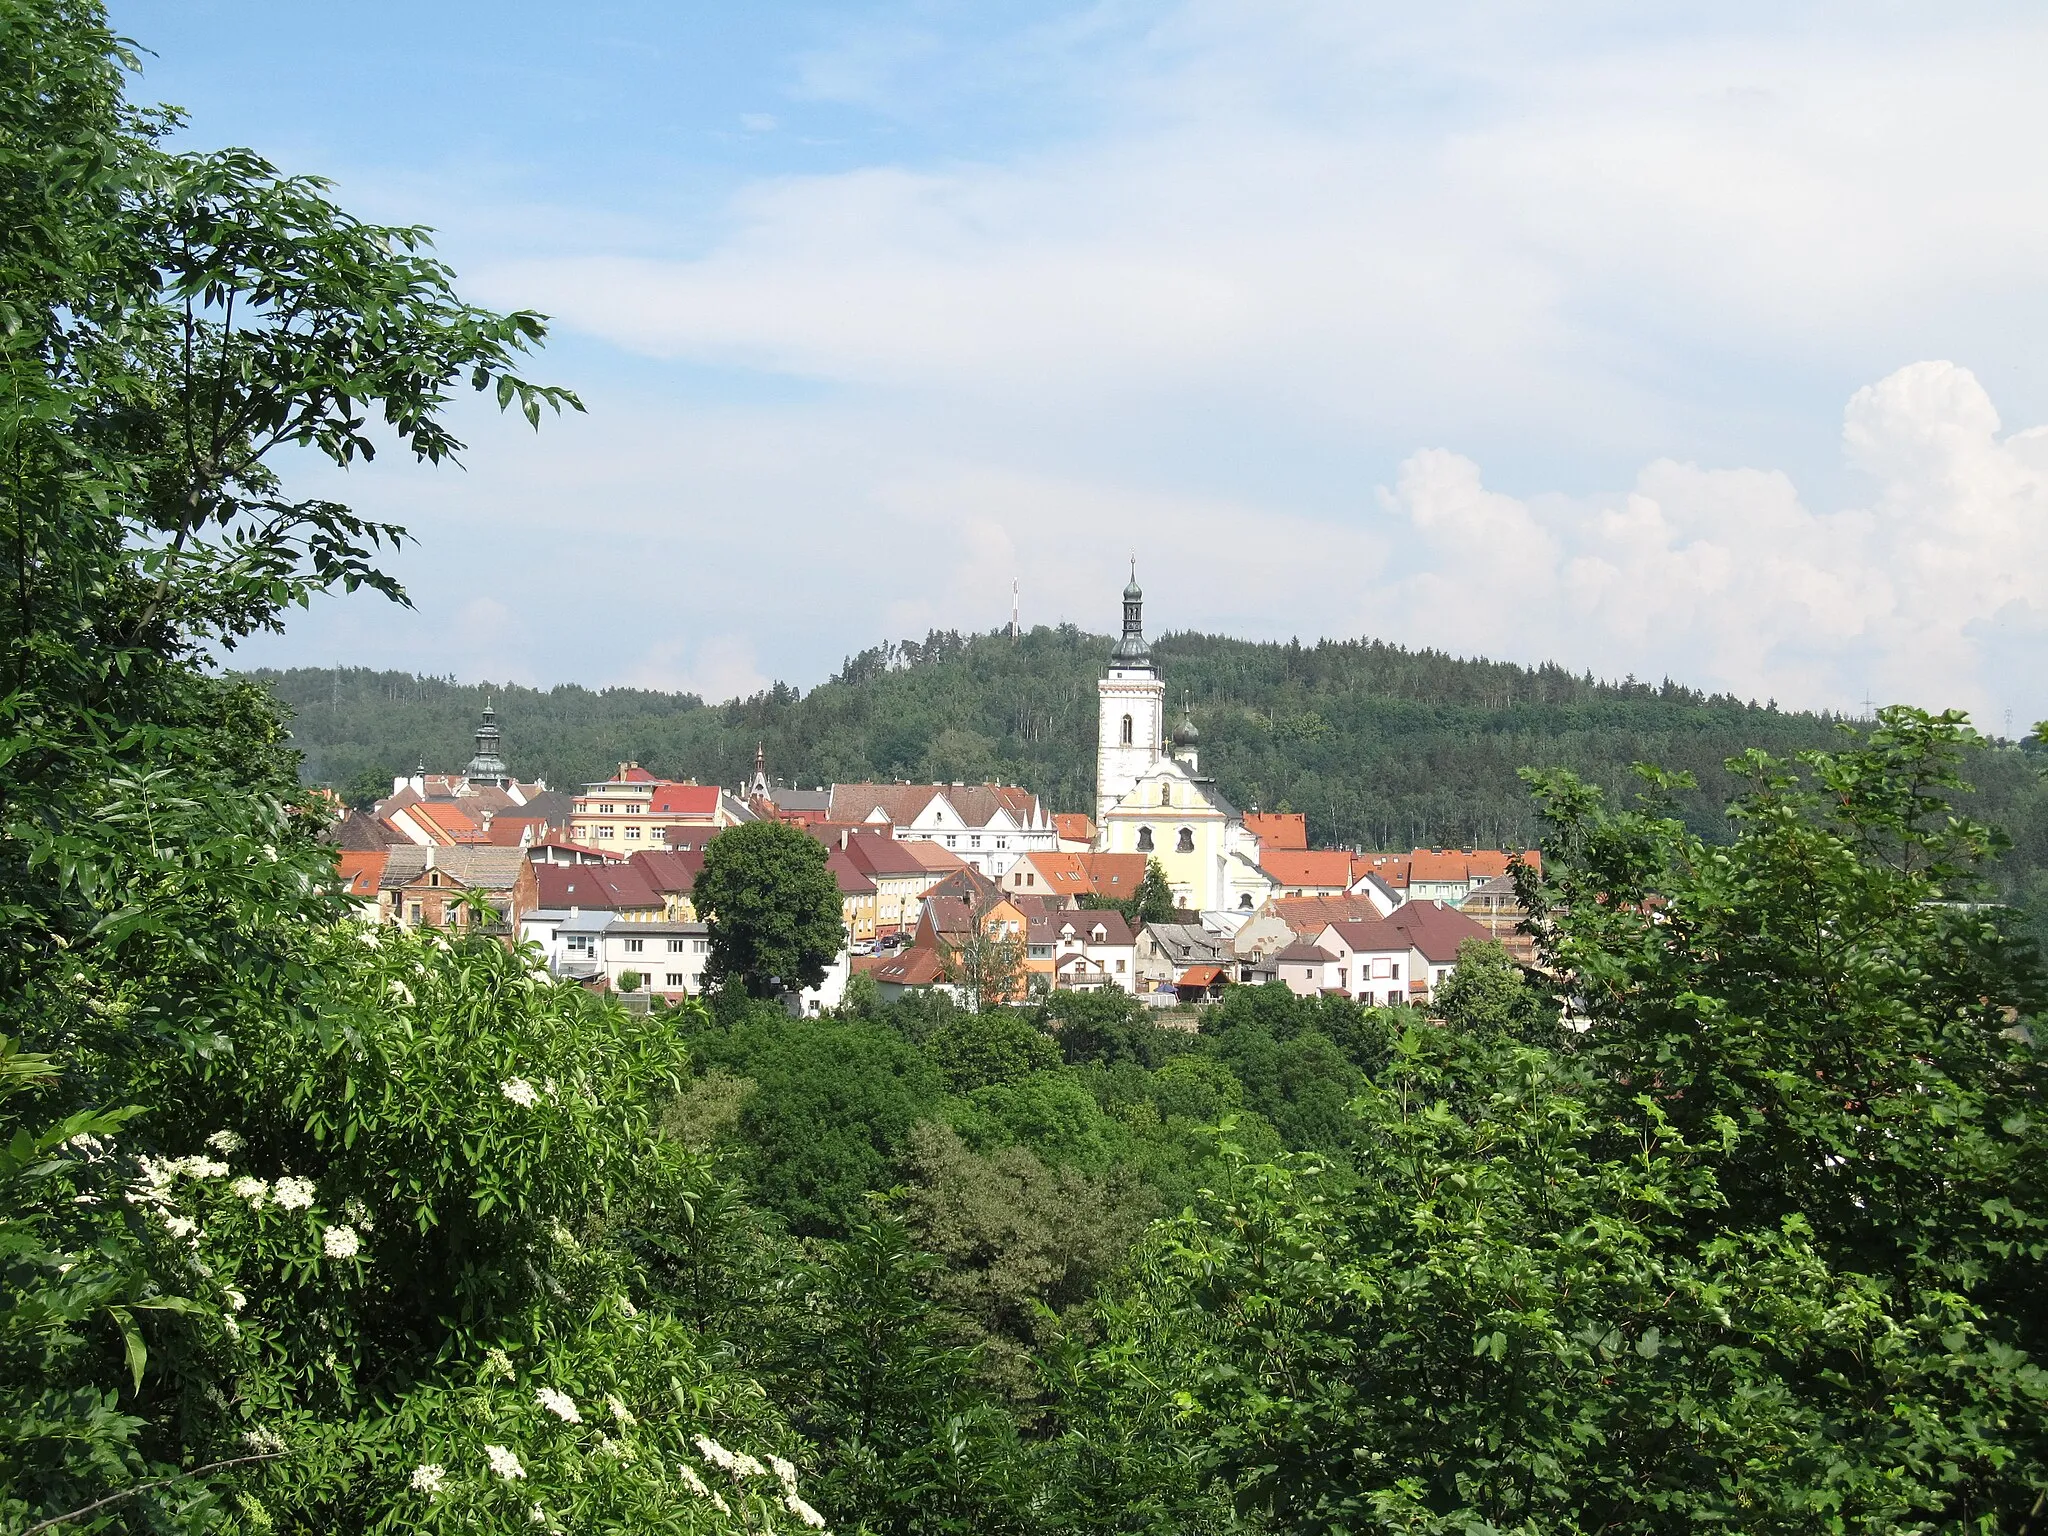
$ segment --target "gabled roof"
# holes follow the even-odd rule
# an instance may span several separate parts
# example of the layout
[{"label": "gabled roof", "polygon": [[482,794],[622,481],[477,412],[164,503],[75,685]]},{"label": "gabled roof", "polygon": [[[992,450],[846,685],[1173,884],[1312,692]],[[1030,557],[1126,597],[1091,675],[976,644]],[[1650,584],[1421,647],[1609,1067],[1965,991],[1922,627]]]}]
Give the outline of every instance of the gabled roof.
[{"label": "gabled roof", "polygon": [[704,853],[700,850],[681,851],[669,850],[641,850],[631,856],[628,863],[655,893],[665,895],[671,893],[686,895],[693,890],[695,880],[703,865]]},{"label": "gabled roof", "polygon": [[1531,868],[1541,872],[1540,851],[1531,850],[1515,853],[1491,849],[1438,851],[1418,848],[1409,857],[1411,882],[1475,882],[1493,878],[1505,873],[1512,862],[1527,862]]},{"label": "gabled roof", "polygon": [[944,980],[944,964],[938,952],[931,947],[915,946],[875,967],[872,972],[877,982],[905,986],[931,985]]},{"label": "gabled roof", "polygon": [[1376,919],[1380,912],[1370,898],[1363,895],[1320,897],[1275,897],[1262,910],[1278,919],[1299,936],[1318,934],[1326,925],[1348,921]]},{"label": "gabled roof", "polygon": [[1352,854],[1343,850],[1298,850],[1261,848],[1259,863],[1265,873],[1280,885],[1304,890],[1315,889],[1344,891],[1353,881]]},{"label": "gabled roof", "polygon": [[1430,963],[1440,965],[1454,963],[1459,944],[1468,939],[1489,940],[1489,932],[1471,918],[1432,900],[1411,901],[1383,918],[1328,924],[1352,952],[1391,952],[1413,948]]},{"label": "gabled roof", "polygon": [[574,907],[619,910],[659,909],[665,904],[639,869],[630,864],[536,865],[542,906],[565,908]]},{"label": "gabled roof", "polygon": [[343,849],[361,851],[375,851],[390,846],[391,836],[386,828],[375,818],[355,809],[347,809],[327,826],[321,834],[323,840]]},{"label": "gabled roof", "polygon": [[1220,965],[1204,963],[1188,967],[1177,978],[1175,983],[1176,987],[1208,987],[1214,985],[1225,973]]},{"label": "gabled roof", "polygon": [[922,876],[928,873],[927,865],[915,850],[919,844],[898,842],[885,827],[873,832],[857,832],[846,837],[844,855],[872,878],[897,878]]},{"label": "gabled roof", "polygon": [[1333,962],[1338,958],[1311,942],[1304,940],[1298,940],[1271,956],[1273,962],[1316,963]]},{"label": "gabled roof", "polygon": [[489,891],[509,891],[517,884],[522,867],[527,861],[524,849],[502,848],[485,845],[442,847],[403,845],[390,849],[380,878],[380,889],[402,888],[425,874],[431,866],[465,888]]},{"label": "gabled roof", "polygon": [[1074,936],[1089,944],[1128,945],[1135,941],[1129,925],[1122,913],[1105,909],[1084,909],[1060,913],[1053,917],[1051,926],[1056,935],[1071,927]]},{"label": "gabled roof", "polygon": [[1017,862],[1036,871],[1044,890],[1065,896],[1100,895],[1128,896],[1143,881],[1147,859],[1143,853],[1082,853],[1039,850],[1026,854]]},{"label": "gabled roof", "polygon": [[1285,850],[1302,851],[1308,849],[1305,813],[1269,813],[1252,811],[1244,814],[1242,820],[1246,830],[1259,838],[1262,850],[1271,851]]},{"label": "gabled roof", "polygon": [[827,867],[835,877],[842,897],[874,894],[878,890],[875,882],[849,858],[845,852],[834,848],[827,853]]},{"label": "gabled roof", "polygon": [[963,865],[940,880],[927,893],[926,900],[955,898],[968,900],[980,904],[991,903],[1002,894],[995,883],[971,867]]},{"label": "gabled roof", "polygon": [[534,839],[538,839],[542,828],[548,825],[545,817],[528,815],[523,812],[509,811],[493,815],[484,831],[486,841],[495,846],[523,846],[530,828]]},{"label": "gabled roof", "polygon": [[953,852],[930,840],[921,838],[904,840],[902,844],[919,862],[928,874],[944,874],[969,868],[965,861]]},{"label": "gabled roof", "polygon": [[355,898],[374,897],[380,887],[381,878],[389,856],[389,849],[381,847],[374,850],[343,849],[338,856],[337,869],[345,894]]},{"label": "gabled roof", "polygon": [[1020,787],[989,784],[965,785],[926,785],[859,783],[833,785],[829,808],[833,820],[862,821],[880,818],[898,826],[912,826],[936,798],[942,798],[966,828],[984,828],[1004,812],[1018,826],[1044,822],[1045,814],[1036,795]]},{"label": "gabled roof", "polygon": [[1094,826],[1091,818],[1084,813],[1054,813],[1052,819],[1058,837],[1064,841],[1092,842],[1094,835]]},{"label": "gabled roof", "polygon": [[655,786],[648,808],[654,814],[675,815],[706,821],[714,819],[719,807],[721,790],[716,786],[664,782]]}]

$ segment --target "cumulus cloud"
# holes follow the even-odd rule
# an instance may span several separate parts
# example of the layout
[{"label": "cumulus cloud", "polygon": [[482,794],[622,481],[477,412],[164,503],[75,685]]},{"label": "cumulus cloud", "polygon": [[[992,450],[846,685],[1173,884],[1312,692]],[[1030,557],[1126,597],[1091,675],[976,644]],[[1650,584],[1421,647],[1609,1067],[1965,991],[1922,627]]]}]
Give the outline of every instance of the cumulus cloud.
[{"label": "cumulus cloud", "polygon": [[1868,505],[1829,513],[1808,509],[1785,474],[1658,461],[1643,470],[1630,493],[1616,498],[1522,500],[1485,490],[1478,464],[1435,449],[1411,456],[1380,505],[1414,535],[1420,566],[1389,584],[1376,600],[1404,614],[1413,639],[1455,650],[1553,657],[1604,675],[1675,676],[1699,685],[1806,705],[1849,707],[1866,696],[1969,707],[1993,730],[2023,689],[2009,670],[2012,647],[2041,641],[2048,599],[2048,427],[2001,436],[1997,410],[1972,372],[1945,360],[1913,364],[1854,394],[1845,413],[1844,454],[1872,485]]}]

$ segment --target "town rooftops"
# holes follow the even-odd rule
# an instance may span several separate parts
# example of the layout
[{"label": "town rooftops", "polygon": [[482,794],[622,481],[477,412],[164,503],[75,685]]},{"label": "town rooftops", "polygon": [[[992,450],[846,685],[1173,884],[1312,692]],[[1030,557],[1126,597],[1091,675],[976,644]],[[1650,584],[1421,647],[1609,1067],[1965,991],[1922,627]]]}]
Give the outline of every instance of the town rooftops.
[{"label": "town rooftops", "polygon": [[1518,853],[1487,849],[1467,851],[1454,850],[1444,851],[1417,848],[1409,857],[1409,883],[1475,883],[1505,874],[1511,862],[1522,861],[1540,873],[1541,857],[1537,850],[1528,850]]},{"label": "town rooftops", "polygon": [[693,890],[695,881],[703,866],[704,856],[703,851],[643,850],[633,854],[628,861],[655,894],[673,893],[687,895]]},{"label": "town rooftops", "polygon": [[917,838],[905,840],[902,844],[929,874],[943,875],[969,868],[965,861],[951,851],[928,839]]},{"label": "town rooftops", "polygon": [[1062,937],[1078,938],[1085,943],[1108,945],[1129,945],[1135,941],[1129,925],[1122,913],[1106,909],[1062,912],[1052,917],[1052,929]]},{"label": "town rooftops", "polygon": [[709,822],[715,818],[719,807],[721,792],[717,786],[664,782],[654,788],[649,805],[650,811],[655,814],[676,815]]},{"label": "town rooftops", "polygon": [[1185,988],[1205,988],[1215,985],[1224,975],[1223,967],[1212,963],[1204,963],[1188,967],[1177,977],[1175,986]]},{"label": "town rooftops", "polygon": [[387,862],[389,850],[381,847],[374,850],[345,849],[339,853],[337,871],[341,879],[345,894],[359,898],[374,897],[380,887],[381,877]]},{"label": "town rooftops", "polygon": [[1328,924],[1379,917],[1379,910],[1370,897],[1363,895],[1309,897],[1277,897],[1269,900],[1265,909],[1298,935],[1318,934]]},{"label": "town rooftops", "polygon": [[1313,963],[1333,961],[1338,958],[1313,943],[1305,940],[1297,940],[1272,956],[1273,962]]},{"label": "town rooftops", "polygon": [[1431,900],[1410,901],[1386,917],[1330,925],[1352,952],[1387,952],[1413,948],[1434,966],[1455,963],[1458,946],[1466,939],[1488,940],[1488,930],[1466,915]]},{"label": "town rooftops", "polygon": [[1059,840],[1087,844],[1093,842],[1095,829],[1091,818],[1083,813],[1054,813],[1052,819]]}]

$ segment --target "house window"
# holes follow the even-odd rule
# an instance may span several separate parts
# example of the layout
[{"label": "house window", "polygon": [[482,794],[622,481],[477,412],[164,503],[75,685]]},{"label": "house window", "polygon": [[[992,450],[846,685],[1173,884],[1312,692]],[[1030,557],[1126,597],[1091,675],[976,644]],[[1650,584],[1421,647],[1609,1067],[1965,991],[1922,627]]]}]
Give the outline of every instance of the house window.
[{"label": "house window", "polygon": [[600,805],[598,809],[600,814],[610,815],[615,813],[616,808],[614,804],[606,803]]},{"label": "house window", "polygon": [[685,953],[685,940],[672,938],[667,941],[667,952],[674,954]]},{"label": "house window", "polygon": [[644,940],[637,938],[625,939],[625,951],[630,954],[638,954],[644,951]]},{"label": "house window", "polygon": [[945,841],[947,848],[957,847],[957,836],[953,834],[947,834]]},{"label": "house window", "polygon": [[1035,873],[1027,872],[1024,878],[1027,885],[1035,886]]},{"label": "house window", "polygon": [[641,836],[641,830],[637,825],[625,827],[625,837],[629,840],[639,840]]},{"label": "house window", "polygon": [[1126,961],[1123,959],[1118,959],[1116,963],[1116,969],[1118,973],[1123,973],[1126,969]]},{"label": "house window", "polygon": [[412,924],[417,925],[422,921],[422,906],[416,902],[409,905],[409,919]]},{"label": "house window", "polygon": [[708,939],[694,939],[692,943],[692,953],[708,954],[709,948]]},{"label": "house window", "polygon": [[686,984],[686,977],[684,973],[676,972],[667,972],[665,980],[666,986],[670,989],[682,989]]},{"label": "house window", "polygon": [[1141,826],[1138,832],[1136,848],[1141,852],[1149,852],[1153,850],[1154,844],[1152,830],[1149,826]]},{"label": "house window", "polygon": [[1128,746],[1133,744],[1134,737],[1133,716],[1126,714],[1122,717],[1121,732],[1121,745]]},{"label": "house window", "polygon": [[975,849],[979,849],[982,841],[980,835],[972,835],[969,840],[970,848]]},{"label": "house window", "polygon": [[429,886],[438,888],[441,884],[441,876],[437,871],[429,874]]},{"label": "house window", "polygon": [[1192,853],[1194,849],[1194,842],[1191,828],[1183,827],[1179,829],[1176,845],[1176,853]]}]

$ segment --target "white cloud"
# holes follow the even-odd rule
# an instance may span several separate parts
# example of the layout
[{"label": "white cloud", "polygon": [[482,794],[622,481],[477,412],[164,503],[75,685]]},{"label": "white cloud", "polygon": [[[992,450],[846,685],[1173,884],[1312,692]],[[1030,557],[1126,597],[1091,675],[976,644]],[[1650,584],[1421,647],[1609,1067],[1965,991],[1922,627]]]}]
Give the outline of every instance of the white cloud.
[{"label": "white cloud", "polygon": [[1845,414],[1845,454],[1874,484],[1868,507],[1832,513],[1810,511],[1784,474],[1655,461],[1622,498],[1522,500],[1485,491],[1477,464],[1435,450],[1412,456],[1382,506],[1410,527],[1427,552],[1421,567],[1391,584],[1381,598],[1409,616],[1408,637],[1454,650],[1555,658],[1606,675],[1674,676],[1694,684],[1809,706],[1853,707],[1865,696],[1971,708],[1990,729],[2003,729],[2002,711],[2034,688],[2007,670],[2012,642],[2040,644],[2048,599],[2048,428],[2002,436],[1991,400],[1970,371],[1947,362],[1920,362],[1856,393]]}]

